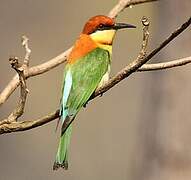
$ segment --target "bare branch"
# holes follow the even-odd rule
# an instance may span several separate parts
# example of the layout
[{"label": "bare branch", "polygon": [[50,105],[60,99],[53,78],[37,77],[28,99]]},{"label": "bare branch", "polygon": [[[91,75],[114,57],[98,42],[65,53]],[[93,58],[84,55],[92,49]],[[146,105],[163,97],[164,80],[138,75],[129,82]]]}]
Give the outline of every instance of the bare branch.
[{"label": "bare branch", "polygon": [[137,71],[140,72],[147,71],[151,71],[162,70],[172,68],[181,66],[191,63],[191,56],[189,57],[188,57],[180,59],[167,62],[162,63],[150,64],[145,64],[140,67]]},{"label": "bare branch", "polygon": [[28,92],[25,79],[24,72],[24,65],[23,67],[20,63],[19,65],[18,58],[16,57],[11,57],[9,60],[11,65],[13,69],[15,69],[19,76],[20,86],[20,96],[19,101],[17,106],[13,111],[8,117],[8,118],[0,122],[0,125],[5,124],[9,124],[10,126],[10,123],[16,122],[19,117],[23,114],[26,100],[27,94]]},{"label": "bare branch", "polygon": [[[38,75],[46,72],[54,68],[64,62],[65,62],[68,55],[71,50],[71,48],[70,48],[56,57],[46,62],[36,66],[30,68],[26,71],[24,73],[26,79],[30,77]],[[112,17],[110,18],[115,18],[122,10],[130,6],[131,5],[139,4],[154,1],[158,1],[156,0],[120,0],[113,9],[109,12],[108,16]],[[0,105],[2,105],[9,97],[15,90],[18,86],[19,84],[19,80],[17,75],[16,74],[1,93],[0,96]]]},{"label": "bare branch", "polygon": [[29,59],[31,52],[28,45],[28,39],[26,36],[22,36],[22,46],[24,47],[25,51],[25,56],[23,64],[20,64],[17,57],[13,57],[9,58],[9,61],[13,69],[17,72],[19,81],[20,83],[20,96],[19,101],[17,106],[13,111],[8,117],[8,118],[0,122],[0,125],[7,124],[11,125],[9,124],[16,122],[17,120],[24,112],[25,105],[28,92],[28,90],[26,84],[26,78],[24,74],[24,72],[28,70],[29,63]]},{"label": "bare branch", "polygon": [[15,132],[19,131],[23,131],[38,127],[43,125],[54,120],[54,119],[58,118],[59,114],[59,110],[56,111],[36,120],[30,120],[19,122],[13,122],[10,124],[8,123],[0,124],[0,134]]},{"label": "bare branch", "polygon": [[158,0],[120,0],[116,6],[109,12],[108,16],[112,18],[116,18],[120,12],[122,12],[124,9],[130,7],[128,6],[132,7],[132,5],[135,5],[149,2],[156,1],[160,1]]}]

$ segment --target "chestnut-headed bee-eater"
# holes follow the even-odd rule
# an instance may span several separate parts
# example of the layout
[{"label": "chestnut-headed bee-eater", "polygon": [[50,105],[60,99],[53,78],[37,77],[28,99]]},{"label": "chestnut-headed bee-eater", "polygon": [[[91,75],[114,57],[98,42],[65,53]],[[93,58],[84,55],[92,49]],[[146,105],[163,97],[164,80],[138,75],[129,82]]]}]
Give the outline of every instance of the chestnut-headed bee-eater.
[{"label": "chestnut-headed bee-eater", "polygon": [[103,15],[98,15],[89,19],[85,25],[82,32],[79,37],[75,43],[71,52],[68,57],[66,65],[64,71],[64,77],[60,109],[60,120],[62,124],[61,135],[58,149],[55,162],[53,168],[54,170],[61,167],[68,170],[68,154],[71,135],[72,129],[72,122],[80,110],[87,102],[90,97],[96,89],[104,84],[109,78],[112,50],[112,45],[115,34],[118,29],[129,28],[135,28],[135,26],[129,24],[123,23],[115,23],[114,19],[108,17]]}]

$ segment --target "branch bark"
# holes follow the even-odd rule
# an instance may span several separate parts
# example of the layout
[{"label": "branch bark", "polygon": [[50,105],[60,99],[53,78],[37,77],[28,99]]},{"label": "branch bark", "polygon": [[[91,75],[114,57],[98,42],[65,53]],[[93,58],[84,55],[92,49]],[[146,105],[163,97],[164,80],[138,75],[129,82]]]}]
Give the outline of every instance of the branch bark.
[{"label": "branch bark", "polygon": [[8,117],[9,118],[3,119],[5,120],[0,121],[0,126],[5,124],[10,125],[15,122],[16,122],[19,117],[23,115],[26,100],[28,91],[27,88],[24,73],[25,64],[21,65],[20,63],[19,65],[18,58],[16,57],[13,57],[9,58],[10,63],[13,69],[18,73],[20,84],[20,96],[19,101],[17,106],[13,111]]},{"label": "branch bark", "polygon": [[150,71],[163,70],[172,68],[181,66],[191,63],[191,56],[189,57],[188,57],[180,59],[167,62],[162,63],[150,64],[145,64],[140,67],[137,71],[140,72],[146,71]]},{"label": "branch bark", "polygon": [[22,65],[19,61],[17,57],[13,57],[9,58],[9,61],[13,69],[17,72],[20,84],[20,96],[19,101],[17,106],[13,111],[8,117],[9,118],[3,119],[5,120],[0,121],[0,125],[6,124],[11,125],[12,123],[16,123],[17,120],[24,112],[25,105],[28,92],[28,90],[26,84],[26,78],[24,74],[24,71],[28,70],[30,54],[31,54],[31,51],[28,45],[28,43],[29,39],[25,36],[22,36],[22,46],[24,47],[25,51],[25,57]]},{"label": "branch bark", "polygon": [[59,114],[59,110],[56,111],[51,113],[41,118],[34,120],[30,120],[18,122],[6,123],[0,125],[0,134],[10,133],[12,132],[23,131],[38,127],[48,123],[56,119],[57,117],[58,119]]}]

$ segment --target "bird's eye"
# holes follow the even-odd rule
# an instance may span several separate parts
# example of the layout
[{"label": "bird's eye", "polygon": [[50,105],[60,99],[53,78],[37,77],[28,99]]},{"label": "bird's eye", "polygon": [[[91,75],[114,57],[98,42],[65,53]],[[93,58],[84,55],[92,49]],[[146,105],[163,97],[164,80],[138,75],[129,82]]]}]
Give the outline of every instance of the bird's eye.
[{"label": "bird's eye", "polygon": [[100,23],[99,28],[102,28],[103,26],[103,24],[101,24]]}]

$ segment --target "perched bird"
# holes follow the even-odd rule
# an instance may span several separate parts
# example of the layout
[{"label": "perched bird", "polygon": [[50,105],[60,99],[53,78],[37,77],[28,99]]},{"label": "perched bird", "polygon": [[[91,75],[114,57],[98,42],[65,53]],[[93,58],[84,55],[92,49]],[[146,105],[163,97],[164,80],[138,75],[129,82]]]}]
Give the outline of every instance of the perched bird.
[{"label": "perched bird", "polygon": [[112,45],[115,34],[118,29],[129,28],[135,28],[135,26],[129,24],[123,23],[115,23],[114,19],[108,17],[103,15],[91,17],[85,25],[82,32],[79,37],[75,43],[71,52],[67,60],[67,63],[64,70],[64,77],[62,93],[60,109],[60,120],[62,124],[61,135],[58,149],[55,162],[53,168],[55,170],[61,167],[68,170],[68,154],[71,135],[72,129],[72,122],[80,110],[87,102],[90,97],[96,89],[104,84],[109,78],[112,50]]}]

